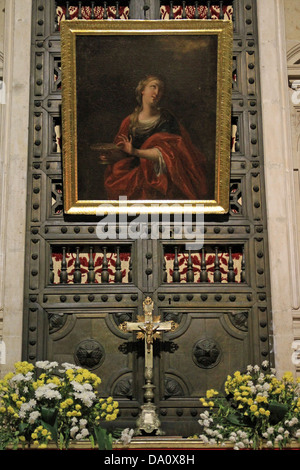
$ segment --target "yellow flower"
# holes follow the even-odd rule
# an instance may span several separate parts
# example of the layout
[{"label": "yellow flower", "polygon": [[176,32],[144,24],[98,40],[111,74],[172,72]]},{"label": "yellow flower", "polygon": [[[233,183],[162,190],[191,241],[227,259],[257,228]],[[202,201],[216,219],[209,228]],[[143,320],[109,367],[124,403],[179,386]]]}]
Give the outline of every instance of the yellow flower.
[{"label": "yellow flower", "polygon": [[7,381],[9,381],[14,375],[14,373],[12,372],[7,373],[4,377],[3,382],[3,383],[7,383]]},{"label": "yellow flower", "polygon": [[58,386],[62,385],[61,384],[61,383],[60,379],[56,376],[52,377],[52,378],[47,380],[47,383],[53,383]]},{"label": "yellow flower", "polygon": [[207,398],[211,398],[215,396],[216,395],[218,395],[218,392],[213,389],[209,389],[211,390],[207,390],[206,395]]},{"label": "yellow flower", "polygon": [[77,411],[81,409],[81,405],[80,404],[76,404],[75,407],[75,408]]},{"label": "yellow flower", "polygon": [[25,437],[26,436],[19,436],[19,440],[23,442],[26,440]]},{"label": "yellow flower", "polygon": [[113,399],[112,397],[108,397],[107,400],[108,405],[110,403],[112,403]]},{"label": "yellow flower", "polygon": [[43,443],[39,445],[39,447],[40,449],[47,448],[47,445]]},{"label": "yellow flower", "polygon": [[293,373],[289,371],[288,371],[286,372],[285,372],[283,376],[283,380],[287,382],[293,383],[294,381]]},{"label": "yellow flower", "polygon": [[47,429],[43,429],[42,431],[42,435],[45,436],[49,433],[48,432]]},{"label": "yellow flower", "polygon": [[118,408],[119,404],[117,401],[114,401],[113,403],[113,407],[116,408]]},{"label": "yellow flower", "polygon": [[267,412],[266,411],[265,409],[261,407],[260,409],[259,407],[259,413],[263,415]]},{"label": "yellow flower", "polygon": [[74,372],[73,369],[67,369],[66,372],[67,377],[73,377],[74,376]]},{"label": "yellow flower", "polygon": [[16,373],[20,373],[25,375],[26,374],[34,369],[34,365],[29,363],[25,361],[23,362],[20,361],[15,363],[15,367]]},{"label": "yellow flower", "polygon": [[254,404],[250,406],[250,411],[255,412],[257,409],[257,405]]},{"label": "yellow flower", "polygon": [[35,432],[31,434],[32,439],[37,439],[38,436],[36,432]]}]

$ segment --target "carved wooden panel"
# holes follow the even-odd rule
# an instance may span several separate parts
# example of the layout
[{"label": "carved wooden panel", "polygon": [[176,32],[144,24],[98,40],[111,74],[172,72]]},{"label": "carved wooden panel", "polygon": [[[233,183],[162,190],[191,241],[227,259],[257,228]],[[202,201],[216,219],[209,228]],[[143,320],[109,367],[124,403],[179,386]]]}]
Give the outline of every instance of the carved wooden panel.
[{"label": "carved wooden panel", "polygon": [[[158,240],[144,239],[103,242],[97,238],[96,229],[97,219],[65,216],[63,210],[61,143],[61,73],[59,24],[62,18],[81,18],[90,22],[94,18],[127,19],[130,15],[129,2],[108,2],[33,0],[32,45],[32,71],[27,219],[27,247],[25,273],[23,358],[33,362],[46,359],[79,364],[92,370],[102,378],[101,393],[118,397],[121,413],[117,425],[133,427],[143,400],[144,368],[144,345],[131,334],[121,332],[118,326],[124,320],[134,320],[141,313],[143,299],[149,295],[154,299],[155,312],[167,320],[174,319],[179,326],[174,333],[165,333],[163,342],[156,341],[154,347],[154,367],[155,399],[164,432],[188,436],[198,431],[199,398],[207,388],[215,387],[221,390],[227,375],[254,363],[272,358],[272,350],[267,228],[265,209],[263,159],[255,0],[196,2],[175,2],[161,2],[161,21],[178,21],[182,18],[213,18],[215,22],[230,18],[234,23],[232,82],[232,134],[230,208],[229,214],[205,217],[204,247],[198,253],[185,250],[185,240],[178,241],[172,226],[168,237],[161,235]],[[150,13],[145,8],[145,18]]]}]

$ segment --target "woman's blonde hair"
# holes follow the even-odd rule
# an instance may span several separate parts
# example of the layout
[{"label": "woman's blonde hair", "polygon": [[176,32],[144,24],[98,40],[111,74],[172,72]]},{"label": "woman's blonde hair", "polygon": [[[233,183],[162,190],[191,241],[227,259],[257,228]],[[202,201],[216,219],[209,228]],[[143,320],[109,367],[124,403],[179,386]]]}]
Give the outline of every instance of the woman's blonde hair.
[{"label": "woman's blonde hair", "polygon": [[130,124],[129,131],[131,135],[134,135],[138,120],[138,116],[142,109],[142,93],[146,85],[151,81],[155,80],[159,82],[160,83],[160,87],[162,94],[163,94],[165,86],[164,83],[163,79],[157,75],[152,74],[154,75],[149,75],[147,76],[139,82],[136,88],[136,99],[138,104],[134,111],[133,112],[130,118]]}]

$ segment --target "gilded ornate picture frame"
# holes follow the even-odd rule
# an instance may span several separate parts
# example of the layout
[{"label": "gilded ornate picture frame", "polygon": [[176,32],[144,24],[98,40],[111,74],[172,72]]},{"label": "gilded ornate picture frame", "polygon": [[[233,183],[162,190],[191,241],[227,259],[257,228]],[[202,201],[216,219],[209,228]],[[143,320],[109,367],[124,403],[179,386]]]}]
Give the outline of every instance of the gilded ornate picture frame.
[{"label": "gilded ornate picture frame", "polygon": [[231,22],[203,20],[169,21],[92,21],[77,20],[61,22],[62,90],[62,142],[64,209],[66,214],[96,215],[99,206],[106,206],[108,212],[128,212],[138,203],[147,212],[163,212],[166,206],[169,213],[174,213],[184,206],[184,212],[227,213],[229,208],[231,130],[232,46],[233,35]]}]

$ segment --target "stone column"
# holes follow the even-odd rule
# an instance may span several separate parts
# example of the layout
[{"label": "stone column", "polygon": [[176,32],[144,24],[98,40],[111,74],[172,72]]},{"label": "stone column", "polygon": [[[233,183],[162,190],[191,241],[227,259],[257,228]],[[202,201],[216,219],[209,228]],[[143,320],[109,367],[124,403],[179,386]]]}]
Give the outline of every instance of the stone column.
[{"label": "stone column", "polygon": [[292,361],[293,325],[293,311],[299,309],[299,256],[297,234],[293,171],[293,163],[287,74],[284,9],[284,0],[257,0],[258,16],[258,27],[260,59],[260,71],[264,149],[265,177],[270,265],[273,326],[275,357],[275,365],[279,375],[288,370],[295,372],[295,366]]},{"label": "stone column", "polygon": [[24,265],[25,243],[27,181],[28,139],[30,65],[31,35],[31,23],[32,9],[31,0],[5,0],[4,56],[3,79],[5,86],[4,104],[0,105],[2,109],[0,127],[1,131],[0,152],[0,314],[3,320],[2,335],[2,345],[5,344],[6,354],[0,361],[1,376],[12,369],[14,362],[21,360],[22,338]]}]

